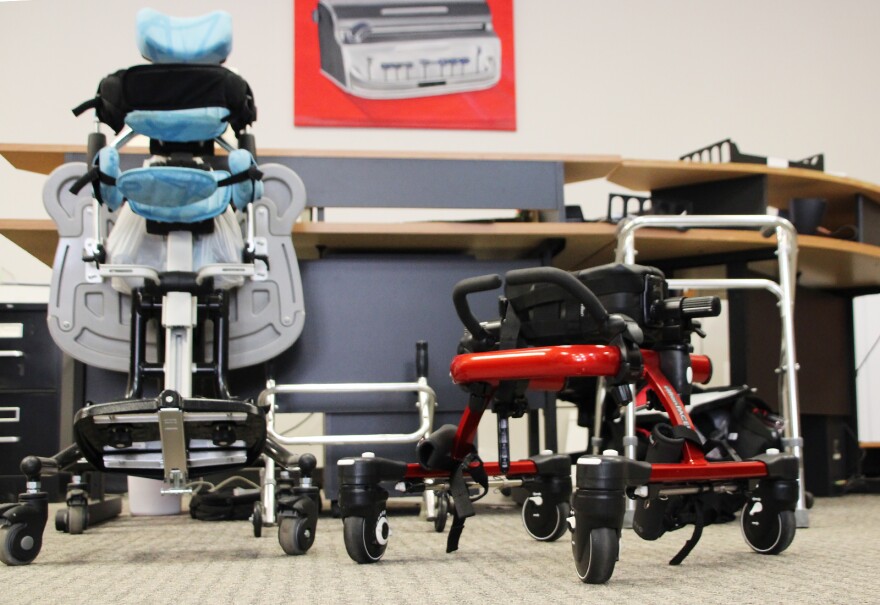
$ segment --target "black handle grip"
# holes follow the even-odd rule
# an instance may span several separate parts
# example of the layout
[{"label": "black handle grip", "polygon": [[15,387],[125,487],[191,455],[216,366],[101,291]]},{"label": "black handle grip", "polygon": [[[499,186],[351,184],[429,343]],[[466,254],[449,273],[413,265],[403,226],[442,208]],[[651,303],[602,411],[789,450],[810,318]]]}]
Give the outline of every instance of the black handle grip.
[{"label": "black handle grip", "polygon": [[682,305],[682,315],[689,318],[718,316],[721,311],[721,302],[719,297],[713,296],[703,296],[699,297],[688,297],[683,300]]},{"label": "black handle grip", "polygon": [[668,299],[663,302],[663,313],[664,319],[689,319],[703,317],[711,317],[718,316],[721,311],[721,302],[719,297],[715,296],[703,296],[699,297],[680,297]]},{"label": "black handle grip", "polygon": [[499,288],[503,282],[500,276],[496,274],[467,278],[457,283],[454,288],[452,298],[457,315],[467,330],[478,340],[490,340],[491,336],[482,327],[471,311],[467,299],[468,294],[493,290]]},{"label": "black handle grip", "polygon": [[418,378],[428,378],[428,342],[421,340],[416,342],[416,372]]},{"label": "black handle grip", "polygon": [[569,272],[552,267],[535,267],[537,268],[516,269],[506,273],[506,280],[509,285],[527,285],[537,283],[549,283],[559,286],[568,292],[582,303],[586,311],[601,325],[605,325],[609,318],[609,314],[595,294],[584,284]]},{"label": "black handle grip", "polygon": [[86,160],[87,166],[91,167],[93,165],[95,157],[98,155],[99,151],[107,145],[106,136],[100,132],[93,132],[89,134],[87,141],[87,155]]}]

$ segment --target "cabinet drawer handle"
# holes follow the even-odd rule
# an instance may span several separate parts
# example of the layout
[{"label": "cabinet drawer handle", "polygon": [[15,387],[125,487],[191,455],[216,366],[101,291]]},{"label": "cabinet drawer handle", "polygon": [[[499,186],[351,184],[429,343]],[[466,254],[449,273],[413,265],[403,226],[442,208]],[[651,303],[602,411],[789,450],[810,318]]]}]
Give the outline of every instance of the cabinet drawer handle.
[{"label": "cabinet drawer handle", "polygon": [[9,443],[16,443],[20,442],[20,437],[16,436],[0,436],[0,444]]},{"label": "cabinet drawer handle", "polygon": [[16,423],[20,421],[20,407],[0,407],[0,423]]},{"label": "cabinet drawer handle", "polygon": [[17,358],[24,357],[24,353],[19,350],[0,350],[0,357]]}]

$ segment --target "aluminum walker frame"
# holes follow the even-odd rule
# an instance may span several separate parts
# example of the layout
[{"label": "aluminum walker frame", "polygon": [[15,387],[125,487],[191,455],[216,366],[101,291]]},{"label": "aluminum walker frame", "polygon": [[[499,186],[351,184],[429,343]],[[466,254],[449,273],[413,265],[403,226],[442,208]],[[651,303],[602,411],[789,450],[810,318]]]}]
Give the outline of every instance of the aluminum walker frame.
[{"label": "aluminum walker frame", "polygon": [[[785,421],[785,436],[782,443],[786,451],[798,458],[799,474],[799,494],[795,514],[798,527],[810,527],[804,487],[803,444],[800,427],[794,323],[794,306],[797,264],[797,233],[793,225],[785,218],[767,215],[718,215],[664,216],[646,215],[623,220],[618,226],[615,261],[634,265],[637,253],[635,242],[635,231],[647,227],[672,229],[693,228],[744,228],[761,229],[765,236],[775,235],[779,274],[778,283],[768,279],[670,279],[667,284],[674,289],[765,289],[777,298],[781,322],[780,364],[776,371],[780,376],[779,392],[781,413]],[[625,414],[624,452],[628,458],[635,459],[636,439],[635,406],[627,406]],[[628,503],[627,520],[631,520],[634,502]]]}]

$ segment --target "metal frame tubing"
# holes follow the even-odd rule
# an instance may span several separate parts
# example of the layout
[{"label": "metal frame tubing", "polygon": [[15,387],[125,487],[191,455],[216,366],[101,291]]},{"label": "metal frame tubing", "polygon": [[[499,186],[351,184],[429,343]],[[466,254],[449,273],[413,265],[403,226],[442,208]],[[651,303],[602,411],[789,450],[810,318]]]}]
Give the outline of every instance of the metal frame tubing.
[{"label": "metal frame tubing", "polygon": [[[776,235],[777,245],[776,253],[779,269],[779,283],[761,279],[670,280],[670,286],[678,287],[728,289],[768,289],[778,298],[782,328],[780,373],[784,376],[780,389],[781,406],[785,422],[785,438],[783,442],[786,450],[799,460],[799,495],[796,510],[797,526],[808,527],[809,523],[804,491],[803,444],[800,426],[794,328],[794,306],[797,262],[797,234],[792,224],[784,218],[767,215],[718,215],[710,216],[643,216],[625,220],[618,225],[615,261],[634,265],[636,256],[635,231],[645,227],[680,229],[685,228],[753,228],[771,232]],[[628,458],[635,459],[635,408],[628,405],[625,420],[625,452]]]}]

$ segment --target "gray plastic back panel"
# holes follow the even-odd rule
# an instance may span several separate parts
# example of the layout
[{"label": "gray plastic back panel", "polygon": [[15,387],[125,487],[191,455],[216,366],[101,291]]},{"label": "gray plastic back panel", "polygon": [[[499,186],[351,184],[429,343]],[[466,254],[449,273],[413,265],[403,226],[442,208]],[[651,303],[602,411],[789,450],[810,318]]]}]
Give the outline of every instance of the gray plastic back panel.
[{"label": "gray plastic back panel", "polygon": [[[59,232],[59,242],[54,261],[48,309],[48,323],[51,336],[63,351],[88,365],[121,372],[129,371],[130,345],[130,297],[112,289],[109,279],[99,283],[88,283],[85,278],[86,263],[82,259],[86,239],[93,235],[92,201],[89,187],[83,189],[78,196],[69,192],[70,187],[87,169],[83,162],[63,164],[51,173],[43,191],[44,204]],[[291,237],[292,226],[305,207],[306,195],[302,181],[292,170],[277,164],[260,165],[264,178],[265,194],[254,205],[255,235],[259,254],[265,253],[271,259],[266,281],[248,281],[241,287],[230,291],[230,328],[229,365],[232,369],[257,364],[272,358],[289,348],[301,334],[305,319],[301,279]],[[107,227],[106,234],[112,228],[113,216],[102,207],[102,219]],[[154,353],[148,350],[148,358],[154,358]]]}]

